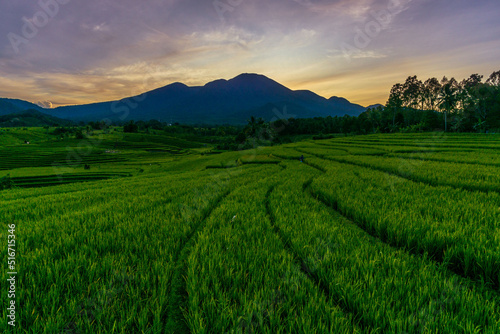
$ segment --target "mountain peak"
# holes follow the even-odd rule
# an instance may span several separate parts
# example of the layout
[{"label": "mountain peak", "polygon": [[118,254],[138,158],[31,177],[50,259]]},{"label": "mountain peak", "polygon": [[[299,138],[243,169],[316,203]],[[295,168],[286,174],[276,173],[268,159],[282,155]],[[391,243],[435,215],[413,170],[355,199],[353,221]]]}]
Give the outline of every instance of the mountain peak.
[{"label": "mountain peak", "polygon": [[223,79],[219,79],[210,82],[204,85],[205,88],[219,88],[224,86],[227,82],[227,80]]},{"label": "mountain peak", "polygon": [[334,102],[333,101],[341,103],[351,103],[346,99],[341,97],[333,96],[331,97],[330,97],[329,101],[330,101]]},{"label": "mountain peak", "polygon": [[368,110],[369,109],[374,109],[380,107],[384,107],[384,105],[380,104],[374,104],[372,105],[371,105],[365,108]]},{"label": "mountain peak", "polygon": [[244,80],[253,79],[263,79],[272,80],[267,77],[263,75],[255,73],[242,73],[231,80],[237,80],[246,79]]},{"label": "mountain peak", "polygon": [[227,84],[234,89],[241,91],[254,92],[259,92],[269,94],[275,94],[276,98],[291,93],[291,90],[279,83],[265,76],[260,74],[250,73],[243,73],[227,81]]}]

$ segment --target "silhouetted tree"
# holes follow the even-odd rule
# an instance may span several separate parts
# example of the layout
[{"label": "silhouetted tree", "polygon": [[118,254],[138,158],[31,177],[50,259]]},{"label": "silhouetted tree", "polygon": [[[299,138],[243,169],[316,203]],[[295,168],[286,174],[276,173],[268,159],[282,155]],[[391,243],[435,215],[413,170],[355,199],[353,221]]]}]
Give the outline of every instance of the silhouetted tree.
[{"label": "silhouetted tree", "polygon": [[441,90],[441,85],[438,79],[434,77],[429,79],[425,81],[423,90],[422,95],[423,93],[425,103],[428,110],[436,110],[439,96],[440,88]]},{"label": "silhouetted tree", "polygon": [[389,98],[387,102],[387,108],[391,111],[393,115],[393,119],[392,126],[394,127],[395,125],[395,121],[396,115],[401,109],[403,105],[404,101],[404,87],[402,84],[398,83],[392,87]]},{"label": "silhouetted tree", "polygon": [[457,102],[458,85],[457,81],[453,78],[449,79],[445,77],[441,81],[442,86],[439,95],[439,105],[441,109],[444,113],[445,131],[446,132],[448,128],[448,121],[447,119],[449,114],[455,109]]},{"label": "silhouetted tree", "polygon": [[407,107],[416,108],[420,103],[423,99],[423,83],[417,79],[417,76],[409,76],[406,80],[402,88],[403,89],[402,94],[403,105]]},{"label": "silhouetted tree", "polygon": [[137,124],[132,120],[130,121],[124,125],[123,130],[124,132],[129,133],[137,133],[139,128]]},{"label": "silhouetted tree", "polygon": [[499,87],[500,87],[500,71],[496,71],[491,74],[486,83],[492,86]]}]

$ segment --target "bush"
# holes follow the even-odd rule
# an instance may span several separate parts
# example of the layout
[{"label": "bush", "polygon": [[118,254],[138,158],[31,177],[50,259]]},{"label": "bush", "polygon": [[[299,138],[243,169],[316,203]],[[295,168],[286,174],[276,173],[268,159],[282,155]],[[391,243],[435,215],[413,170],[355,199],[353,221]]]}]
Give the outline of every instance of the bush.
[{"label": "bush", "polygon": [[85,137],[81,130],[77,130],[75,134],[75,138],[80,140],[85,138]]},{"label": "bush", "polygon": [[10,189],[15,187],[15,185],[11,177],[10,178],[10,174],[7,174],[7,175],[1,178],[0,179],[0,190]]},{"label": "bush", "polygon": [[124,125],[123,130],[126,133],[137,133],[139,129],[138,125],[132,121],[131,121]]}]

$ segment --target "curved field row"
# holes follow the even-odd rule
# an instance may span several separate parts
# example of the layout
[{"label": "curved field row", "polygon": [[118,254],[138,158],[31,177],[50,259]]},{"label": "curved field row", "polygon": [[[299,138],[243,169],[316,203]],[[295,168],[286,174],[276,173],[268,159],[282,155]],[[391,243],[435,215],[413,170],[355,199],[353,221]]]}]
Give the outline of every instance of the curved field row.
[{"label": "curved field row", "polygon": [[70,183],[83,182],[104,180],[116,177],[127,177],[132,175],[129,173],[121,173],[118,172],[114,173],[88,173],[72,174],[50,175],[41,176],[23,177],[12,177],[11,179],[15,187],[28,188],[51,186],[65,184]]},{"label": "curved field row", "polygon": [[324,201],[357,223],[373,235],[394,246],[405,248],[415,253],[426,253],[435,260],[446,264],[448,268],[463,276],[487,283],[494,289],[498,289],[500,281],[500,212],[498,205],[500,201],[500,195],[495,193],[474,193],[448,187],[436,187],[414,182],[392,175],[366,168],[318,159],[317,163],[321,165],[327,170],[327,174],[315,180],[311,186],[313,193]]},{"label": "curved field row", "polygon": [[343,312],[337,305],[329,303],[328,299],[307,276],[294,261],[293,256],[286,251],[281,240],[274,232],[266,212],[264,200],[270,184],[277,178],[271,175],[271,179],[264,178],[254,184],[236,190],[214,211],[188,260],[187,291],[188,300],[186,314],[186,320],[191,332],[196,333],[258,332],[263,333],[291,332],[304,333],[359,333],[364,332],[354,324],[350,315]]},{"label": "curved field row", "polygon": [[397,175],[413,181],[426,183],[435,186],[444,185],[474,191],[482,191],[486,192],[491,191],[500,192],[500,177],[499,168],[493,166],[475,165],[451,162],[442,162],[399,158],[395,157],[353,156],[344,156],[330,155],[327,150],[303,149],[298,148],[299,152],[308,153],[315,156],[334,161],[370,168]]},{"label": "curved field row", "polygon": [[403,153],[394,154],[395,157],[406,159],[412,159],[445,162],[466,163],[464,164],[480,165],[500,167],[500,155],[493,153],[488,153],[481,151],[475,151],[465,152],[455,152],[451,153],[449,152],[431,153],[433,152],[425,153],[413,153],[401,154]]},{"label": "curved field row", "polygon": [[[0,221],[16,224],[17,306],[16,330],[20,333],[428,333],[474,333],[497,334],[500,330],[500,191],[487,191],[500,187],[495,167],[393,157],[390,149],[419,149],[408,144],[433,140],[433,135],[378,135],[305,142],[211,155],[195,150],[175,155],[164,151],[146,152],[152,149],[163,150],[170,139],[140,134],[126,134],[129,145],[145,149],[108,155],[126,160],[88,169],[61,168],[59,176],[68,182],[112,178],[100,181],[65,184],[54,187],[10,189],[0,192]],[[481,160],[494,156],[495,150],[458,151],[461,144],[495,145],[493,136],[488,139],[450,135],[442,143],[442,152],[430,152],[437,160],[458,153],[457,160],[482,151]],[[30,185],[61,181],[51,168],[12,171],[14,181]],[[49,160],[51,149],[34,146],[0,151],[0,160],[24,161],[19,152],[30,152],[26,161]],[[113,134],[105,145],[118,143],[125,136]],[[59,143],[51,154],[64,154],[65,147]],[[0,332],[7,332],[7,322],[1,322]],[[0,295],[0,302],[8,303],[7,294]],[[132,173],[136,176],[111,178]],[[7,256],[7,246],[0,253]],[[0,313],[6,318],[6,307]]]},{"label": "curved field row", "polygon": [[[25,312],[19,312],[18,331],[24,332],[46,333],[76,331],[99,333],[109,333],[118,327],[123,332],[137,332],[146,327],[155,332],[163,332],[171,302],[171,282],[176,266],[175,260],[211,207],[216,204],[227,190],[254,179],[253,171],[228,176],[224,171],[202,179],[190,177],[178,182],[178,178],[165,175],[142,179],[142,185],[138,187],[135,179],[115,181],[116,187],[101,185],[85,195],[80,193],[69,193],[75,201],[67,201],[64,195],[18,200],[17,204],[23,210],[17,210],[10,204],[7,210],[0,210],[1,219],[16,224],[18,248],[18,261],[23,264],[18,270],[18,278],[22,286],[30,286],[30,289],[20,289],[18,297],[22,301]],[[270,173],[267,168],[280,169],[276,167],[261,167],[258,173]],[[6,321],[0,324],[1,331],[6,330]],[[27,190],[12,190],[11,193],[21,193]]]},{"label": "curved field row", "polygon": [[[411,333],[423,331],[446,333],[469,333],[479,329],[484,333],[495,333],[500,323],[499,308],[500,297],[496,293],[477,287],[466,280],[445,270],[437,265],[426,256],[412,255],[405,250],[397,250],[373,238],[357,226],[310,197],[304,195],[304,188],[308,192],[307,185],[312,178],[320,177],[322,173],[314,173],[297,164],[290,165],[286,170],[283,184],[276,187],[270,197],[270,205],[279,228],[294,250],[299,253],[308,272],[319,277],[320,281],[327,285],[331,298],[337,300],[341,307],[353,313],[358,322],[375,331],[386,333]],[[408,289],[414,292],[408,295]]]}]

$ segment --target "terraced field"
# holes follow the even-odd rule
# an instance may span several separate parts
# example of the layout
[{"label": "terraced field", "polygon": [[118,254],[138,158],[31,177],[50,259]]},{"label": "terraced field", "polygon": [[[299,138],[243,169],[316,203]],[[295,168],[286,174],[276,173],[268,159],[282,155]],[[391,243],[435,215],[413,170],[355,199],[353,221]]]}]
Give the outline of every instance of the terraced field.
[{"label": "terraced field", "polygon": [[[310,141],[246,151],[208,155],[196,145],[170,139],[129,137],[121,148],[107,147],[103,149],[120,151],[121,161],[95,163],[86,172],[78,166],[66,166],[65,179],[86,177],[91,182],[1,190],[0,213],[5,240],[9,224],[16,224],[17,315],[15,332],[5,321],[0,324],[1,332],[34,333],[500,333],[500,187],[498,159],[500,135],[395,134],[337,138],[329,140]],[[17,183],[33,184],[53,178],[49,167],[6,170]],[[154,144],[178,148],[177,152],[148,151]],[[50,151],[37,153],[33,145],[31,159],[41,159]],[[7,294],[1,294],[2,305],[7,305]],[[5,246],[1,255],[8,257]],[[6,306],[1,313],[6,320]]]}]

